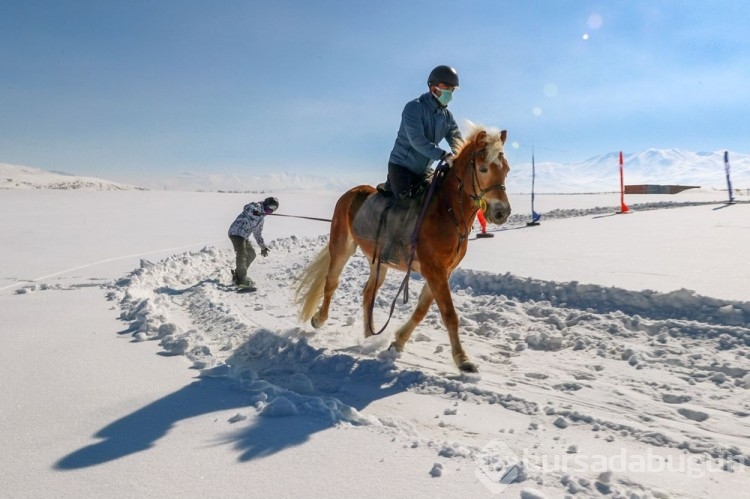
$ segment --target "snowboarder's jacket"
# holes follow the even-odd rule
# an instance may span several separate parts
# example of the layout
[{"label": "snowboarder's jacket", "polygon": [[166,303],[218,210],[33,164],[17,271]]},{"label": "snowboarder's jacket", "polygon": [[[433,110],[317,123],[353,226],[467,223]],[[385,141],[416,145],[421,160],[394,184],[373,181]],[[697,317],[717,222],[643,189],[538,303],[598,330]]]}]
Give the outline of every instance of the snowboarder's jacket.
[{"label": "snowboarder's jacket", "polygon": [[266,214],[265,214],[262,202],[253,202],[245,205],[242,212],[231,225],[228,232],[229,236],[238,236],[247,239],[253,235],[261,250],[266,248],[264,240],[262,236],[262,231]]},{"label": "snowboarder's jacket", "polygon": [[461,139],[461,135],[452,113],[445,107],[441,106],[437,100],[431,93],[427,92],[418,98],[407,103],[402,113],[402,118],[396,140],[390,156],[389,162],[405,168],[417,174],[424,175],[430,163],[442,158],[445,153],[437,144],[445,138],[454,152]]}]

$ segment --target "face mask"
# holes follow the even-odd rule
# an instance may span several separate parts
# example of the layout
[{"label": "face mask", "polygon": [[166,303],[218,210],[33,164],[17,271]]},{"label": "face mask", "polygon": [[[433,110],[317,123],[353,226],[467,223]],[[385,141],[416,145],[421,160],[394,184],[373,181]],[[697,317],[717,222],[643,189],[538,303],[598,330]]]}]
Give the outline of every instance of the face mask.
[{"label": "face mask", "polygon": [[452,99],[452,90],[442,89],[440,89],[441,93],[439,97],[435,96],[440,103],[444,107],[448,105],[448,104]]}]

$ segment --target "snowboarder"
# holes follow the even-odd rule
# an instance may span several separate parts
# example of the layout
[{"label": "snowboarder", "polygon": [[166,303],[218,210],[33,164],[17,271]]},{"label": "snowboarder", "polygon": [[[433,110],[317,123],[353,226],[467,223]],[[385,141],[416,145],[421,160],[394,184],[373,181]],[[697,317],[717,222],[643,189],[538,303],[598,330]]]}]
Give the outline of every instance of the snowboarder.
[{"label": "snowboarder", "polygon": [[245,205],[242,212],[230,226],[228,233],[236,254],[236,266],[232,273],[234,284],[242,288],[254,288],[254,283],[247,276],[247,269],[256,257],[256,252],[249,240],[251,233],[261,249],[261,256],[268,257],[269,249],[265,244],[262,234],[265,217],[278,209],[279,205],[278,199],[274,197],[269,197],[260,202],[252,202]]}]

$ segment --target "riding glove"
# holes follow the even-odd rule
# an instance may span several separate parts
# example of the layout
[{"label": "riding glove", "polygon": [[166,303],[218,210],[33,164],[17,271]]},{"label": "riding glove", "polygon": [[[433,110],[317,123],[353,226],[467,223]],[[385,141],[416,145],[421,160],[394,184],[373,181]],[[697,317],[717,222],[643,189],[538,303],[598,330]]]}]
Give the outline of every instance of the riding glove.
[{"label": "riding glove", "polygon": [[449,167],[453,166],[454,159],[454,155],[452,153],[448,152],[444,152],[442,156],[441,155],[441,160],[445,162]]}]

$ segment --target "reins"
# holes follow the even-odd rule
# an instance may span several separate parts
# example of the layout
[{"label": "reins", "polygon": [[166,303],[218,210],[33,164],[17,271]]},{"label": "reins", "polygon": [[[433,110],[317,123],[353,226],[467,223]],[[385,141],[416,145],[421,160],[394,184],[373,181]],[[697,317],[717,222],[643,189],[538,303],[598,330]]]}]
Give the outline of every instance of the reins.
[{"label": "reins", "polygon": [[[371,335],[379,335],[386,329],[392,317],[399,295],[403,290],[403,304],[408,303],[408,284],[416,251],[419,235],[419,231],[426,215],[430,203],[436,192],[438,184],[441,183],[450,168],[445,162],[441,161],[436,168],[427,193],[421,207],[411,238],[411,249],[409,257],[406,263],[406,273],[396,294],[391,303],[388,317],[384,325],[376,333],[373,328],[373,315],[376,293],[374,291],[367,309],[368,325]],[[475,207],[472,211],[472,219],[478,209],[487,209],[484,197],[487,193],[496,190],[504,191],[506,188],[504,183],[497,183],[483,190],[477,178],[476,165],[476,150],[472,154],[470,168],[465,171],[463,179],[456,176],[459,196],[458,202],[461,218],[464,218],[463,197],[459,194],[464,193],[472,200]],[[461,224],[455,214],[453,208],[443,196],[439,196],[445,205],[448,213],[458,233],[458,243],[455,251],[458,252],[462,244],[468,237],[471,226],[467,224],[463,233],[460,229]],[[473,192],[470,194],[465,192],[463,188],[465,178],[469,173],[469,169],[472,176],[471,183]],[[376,266],[375,283],[379,281],[382,261],[378,253]],[[376,238],[376,247],[380,232],[382,224],[378,228]],[[376,260],[375,255],[373,255],[373,262]]]},{"label": "reins", "polygon": [[[426,215],[430,203],[435,194],[438,185],[442,180],[449,168],[446,162],[442,161],[438,165],[435,170],[426,195],[422,203],[421,208],[412,233],[410,242],[411,246],[410,254],[406,264],[406,271],[405,276],[390,306],[388,318],[382,328],[376,332],[373,330],[372,323],[375,298],[377,293],[373,292],[367,311],[369,328],[372,335],[379,335],[386,329],[392,317],[399,294],[403,291],[403,302],[405,305],[408,301],[408,284],[416,251],[419,235],[419,231]],[[375,282],[379,280],[382,261],[378,253],[376,269]]]}]

